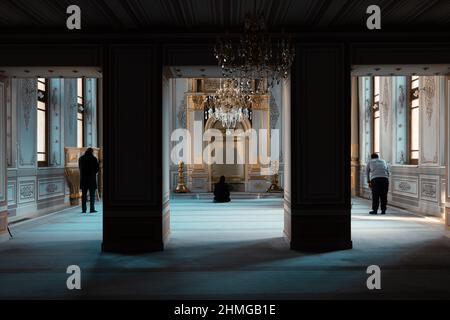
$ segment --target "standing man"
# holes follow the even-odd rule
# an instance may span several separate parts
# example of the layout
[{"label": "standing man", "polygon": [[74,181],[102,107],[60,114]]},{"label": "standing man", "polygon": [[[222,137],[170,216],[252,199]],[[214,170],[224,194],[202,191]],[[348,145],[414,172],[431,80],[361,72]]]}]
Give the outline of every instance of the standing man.
[{"label": "standing man", "polygon": [[376,215],[377,213],[380,201],[381,199],[381,214],[385,214],[387,207],[387,197],[389,186],[389,169],[387,164],[385,160],[379,158],[378,154],[374,153],[371,156],[371,160],[367,163],[366,170],[366,175],[368,180],[369,186],[372,191],[372,210],[368,213]]},{"label": "standing man", "polygon": [[99,164],[97,158],[93,154],[93,148],[88,148],[83,156],[79,157],[80,183],[80,187],[82,191],[82,212],[86,214],[87,204],[87,193],[89,190],[90,198],[90,213],[98,212],[95,209],[95,200],[97,185],[97,174],[99,170]]}]

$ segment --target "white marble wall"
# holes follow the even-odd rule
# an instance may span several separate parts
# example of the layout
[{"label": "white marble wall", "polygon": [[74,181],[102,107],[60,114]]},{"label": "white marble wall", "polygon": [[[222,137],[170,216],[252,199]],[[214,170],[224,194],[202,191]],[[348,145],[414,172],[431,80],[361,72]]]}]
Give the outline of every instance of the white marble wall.
[{"label": "white marble wall", "polygon": [[282,82],[281,89],[281,105],[283,110],[282,117],[283,126],[282,127],[282,135],[284,155],[284,167],[283,178],[284,182],[283,186],[284,190],[284,234],[289,240],[291,237],[291,86],[290,79],[289,79]]},{"label": "white marble wall", "polygon": [[[380,107],[381,113],[380,155],[391,165],[391,174],[389,199],[392,204],[422,213],[440,216],[444,210],[445,204],[445,187],[446,183],[444,154],[445,146],[448,141],[445,137],[445,112],[448,108],[446,98],[446,76],[425,76],[420,78],[420,152],[418,165],[409,165],[408,142],[408,92],[404,89],[408,86],[407,77],[381,77]],[[360,186],[359,195],[368,197],[370,192],[367,185],[365,174],[366,157],[371,153],[371,145],[367,142],[372,139],[371,119],[368,119],[367,104],[367,94],[370,90],[370,82],[368,77],[361,77],[359,81],[360,111],[360,146],[361,154],[366,154],[365,158],[361,158]]]},{"label": "white marble wall", "polygon": [[[36,79],[7,79],[6,102],[7,122],[6,126],[7,172],[7,200],[9,220],[13,221],[58,210],[69,205],[69,194],[64,175],[64,146],[76,146],[77,128],[77,112],[76,79],[49,79],[48,128],[49,138],[48,142],[49,160],[47,167],[38,167],[36,151],[37,145],[37,94]],[[85,137],[87,146],[96,146],[97,133],[96,104],[96,85],[92,84],[92,91],[89,82],[96,83],[96,79],[86,79],[86,96],[89,112],[85,126]]]}]

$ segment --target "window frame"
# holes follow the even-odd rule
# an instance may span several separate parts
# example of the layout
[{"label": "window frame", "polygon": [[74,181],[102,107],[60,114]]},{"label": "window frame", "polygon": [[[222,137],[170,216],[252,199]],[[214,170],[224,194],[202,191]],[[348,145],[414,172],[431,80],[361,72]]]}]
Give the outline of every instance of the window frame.
[{"label": "window frame", "polygon": [[[409,98],[408,105],[408,149],[409,165],[419,165],[420,143],[420,76],[415,75],[408,78],[408,96]],[[419,135],[418,148],[417,150],[412,148],[413,141],[412,136],[413,129],[412,128],[412,114],[414,109],[418,109],[418,126],[417,130]],[[413,82],[417,80],[417,88],[413,90]],[[413,151],[418,153],[417,159],[412,157]],[[418,100],[418,105],[415,107],[413,107],[413,102]],[[417,79],[413,80],[413,77],[417,77]],[[415,96],[415,92],[417,92],[417,97]]]},{"label": "window frame", "polygon": [[[372,120],[372,153],[379,153],[381,148],[380,141],[380,127],[378,127],[378,131],[376,133],[375,127],[376,119],[378,119],[378,123],[380,124],[381,119],[380,121],[381,116],[380,111],[380,94],[381,92],[380,87],[381,81],[380,76],[373,76],[372,79],[371,83],[372,89],[372,101],[373,103],[371,112]],[[378,150],[375,149],[375,142],[376,136],[378,133]],[[375,82],[378,81],[378,92],[376,95],[375,88]],[[378,116],[375,115],[378,113]]]},{"label": "window frame", "polygon": [[[49,93],[48,95],[49,89],[49,83],[47,78],[37,78],[36,82],[37,88],[36,112],[38,117],[39,112],[44,112],[45,116],[45,135],[44,139],[45,145],[45,151],[43,152],[38,151],[36,146],[37,163],[38,167],[49,167],[49,109],[48,111],[49,103]],[[37,125],[36,126],[37,139],[39,138],[39,122],[36,120]],[[43,91],[39,89],[39,83],[43,83],[45,87]],[[39,108],[39,102],[45,103],[45,109]],[[45,160],[39,160],[38,155],[42,154],[45,156]],[[43,98],[39,98],[39,94],[41,91],[43,94]],[[40,79],[44,79],[44,82],[40,81]]]},{"label": "window frame", "polygon": [[[85,145],[85,133],[84,135],[85,127],[85,116],[84,112],[85,108],[85,79],[84,77],[82,78],[77,78],[77,131],[77,147],[82,149]],[[78,125],[80,121],[81,123],[81,146],[78,145]],[[82,96],[79,96],[78,85],[80,81],[81,79],[81,85],[82,87],[81,92]],[[80,112],[80,106],[84,110]],[[81,103],[79,103],[79,99],[81,99]],[[80,114],[81,115],[81,119],[79,119]]]}]

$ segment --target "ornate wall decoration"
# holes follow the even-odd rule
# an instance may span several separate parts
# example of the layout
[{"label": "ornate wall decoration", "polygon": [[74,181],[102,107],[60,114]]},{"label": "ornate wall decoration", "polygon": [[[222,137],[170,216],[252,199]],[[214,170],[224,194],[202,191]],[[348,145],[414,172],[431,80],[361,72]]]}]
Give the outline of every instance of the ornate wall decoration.
[{"label": "ornate wall decoration", "polygon": [[408,127],[406,107],[406,96],[407,78],[402,76],[394,78],[396,86],[395,94],[394,98],[396,102],[395,106],[395,119],[393,118],[395,122],[395,133],[394,131],[396,142],[396,151],[395,162],[398,164],[405,164],[407,161],[407,138],[408,134],[407,129]]},{"label": "ornate wall decoration", "polygon": [[370,123],[372,116],[372,109],[371,104],[369,99],[365,99],[365,120],[366,124]]},{"label": "ornate wall decoration", "polygon": [[62,133],[60,129],[64,124],[63,123],[64,119],[62,119],[63,114],[61,113],[61,109],[63,105],[63,92],[64,88],[63,83],[60,79],[51,79],[49,80],[51,91],[51,95],[49,101],[51,107],[49,111],[50,117],[50,128],[49,133],[50,143],[48,153],[49,151],[49,166],[59,166],[61,162],[62,147],[61,142],[63,140]]},{"label": "ornate wall decoration", "polygon": [[362,120],[360,124],[360,149],[360,158],[361,164],[365,164],[370,159],[371,145],[371,121],[372,117],[371,86],[370,77],[362,77],[359,83],[361,87],[361,93],[359,99],[359,107],[360,113]]},{"label": "ornate wall decoration", "polygon": [[402,164],[406,163],[406,157],[404,151],[400,151],[400,156],[398,160],[398,163]]},{"label": "ornate wall decoration", "polygon": [[216,90],[220,88],[220,81],[219,79],[215,79],[207,78],[203,80],[203,91],[206,92],[215,92]]},{"label": "ornate wall decoration", "polygon": [[85,84],[87,88],[86,93],[86,102],[84,108],[85,121],[89,124],[92,124],[93,108],[93,100],[92,102],[93,97],[92,92],[92,79],[85,79]]},{"label": "ornate wall decoration", "polygon": [[385,129],[386,131],[389,121],[389,113],[391,105],[391,96],[390,83],[389,78],[385,78],[384,81],[383,93],[382,95],[383,99],[380,104],[380,106],[381,116],[382,116]]},{"label": "ornate wall decoration", "polygon": [[37,84],[35,79],[17,79],[17,115],[18,117],[17,126],[18,163],[20,168],[28,168],[35,167],[37,155],[36,148],[37,148],[36,141],[36,120],[37,114],[36,110],[37,92]]},{"label": "ornate wall decoration", "polygon": [[398,102],[397,106],[397,110],[399,114],[402,114],[406,107],[406,102],[405,87],[404,89],[403,85],[399,85],[398,88],[398,97],[397,102]]},{"label": "ornate wall decoration", "polygon": [[[73,82],[69,84],[68,95],[70,100],[69,105],[69,111],[70,109],[69,115],[73,115],[74,113],[76,116],[77,108],[77,101],[76,97],[74,93],[74,89]],[[69,123],[69,130],[70,134],[73,134],[74,132],[74,126],[75,122],[73,121],[68,121]]]},{"label": "ornate wall decoration", "polygon": [[436,77],[432,76],[426,76],[421,80],[420,97],[420,102],[422,107],[421,112],[421,127],[420,132],[421,136],[420,144],[421,142],[421,164],[426,165],[435,165],[439,163],[439,146],[440,128],[439,111],[440,107],[439,90],[436,89]]},{"label": "ornate wall decoration", "polygon": [[421,91],[424,95],[424,99],[426,110],[427,117],[428,121],[428,126],[432,126],[432,118],[434,109],[435,91],[435,84],[434,77],[430,76],[426,76],[425,78],[424,76],[424,87],[420,89]]},{"label": "ornate wall decoration", "polygon": [[404,181],[403,181],[401,182],[400,182],[398,186],[400,191],[406,192],[411,190],[411,186],[408,182]]},{"label": "ornate wall decoration", "polygon": [[205,96],[201,95],[192,95],[191,97],[192,99],[194,110],[203,110],[204,108],[204,106]]},{"label": "ornate wall decoration", "polygon": [[20,195],[21,199],[28,199],[33,198],[34,194],[34,189],[32,185],[23,185],[25,186],[21,186],[20,191]]},{"label": "ornate wall decoration", "polygon": [[418,198],[419,196],[419,181],[418,177],[410,176],[412,177],[402,176],[393,176],[392,179],[392,191],[394,194],[401,195],[409,197]]},{"label": "ornate wall decoration", "polygon": [[186,96],[185,94],[182,100],[177,109],[178,109],[177,115],[178,119],[178,127],[181,128],[186,128],[187,126],[186,122],[187,120],[187,116],[186,112],[187,106]]},{"label": "ornate wall decoration", "polygon": [[270,108],[269,106],[270,114],[270,125],[271,129],[275,129],[277,123],[280,115],[279,108],[273,96],[274,95],[271,95],[270,100]]},{"label": "ornate wall decoration", "polygon": [[89,78],[84,80],[86,91],[85,100],[86,102],[84,106],[85,125],[84,129],[85,139],[86,146],[92,147],[96,146],[97,142],[96,124],[97,114],[97,100],[96,83],[97,79],[93,78]]},{"label": "ornate wall decoration", "polygon": [[22,105],[23,117],[25,124],[26,131],[27,130],[29,130],[30,121],[31,117],[31,113],[35,104],[36,99],[34,99],[34,97],[36,93],[36,88],[32,81],[27,79],[23,80],[22,81],[21,93],[20,97],[22,98]]},{"label": "ornate wall decoration", "polygon": [[439,185],[439,176],[423,175],[421,175],[421,199],[424,200],[433,202],[438,203],[439,201],[440,194]]},{"label": "ornate wall decoration", "polygon": [[436,185],[432,184],[425,184],[425,182],[422,186],[422,195],[423,195],[429,198],[435,198],[436,196]]},{"label": "ornate wall decoration", "polygon": [[19,203],[22,203],[31,202],[35,200],[35,182],[33,181],[25,182],[19,182]]},{"label": "ornate wall decoration", "polygon": [[252,109],[253,111],[258,110],[268,110],[269,106],[270,100],[268,95],[254,95],[252,98]]},{"label": "ornate wall decoration", "polygon": [[49,183],[51,184],[48,184],[45,190],[48,192],[46,193],[54,193],[58,188],[59,187],[55,184],[53,183]]},{"label": "ornate wall decoration", "polygon": [[58,157],[56,152],[55,150],[52,154],[52,158],[51,165],[54,166],[59,166],[61,164],[59,160],[58,162],[59,155]]},{"label": "ornate wall decoration", "polygon": [[38,180],[38,198],[39,200],[61,196],[64,196],[65,188],[65,183],[64,179],[60,178],[43,178]]},{"label": "ornate wall decoration", "polygon": [[53,111],[57,117],[58,114],[58,112],[57,108],[59,103],[58,98],[58,88],[56,87],[54,87],[52,91],[51,102],[51,104],[53,108]]}]

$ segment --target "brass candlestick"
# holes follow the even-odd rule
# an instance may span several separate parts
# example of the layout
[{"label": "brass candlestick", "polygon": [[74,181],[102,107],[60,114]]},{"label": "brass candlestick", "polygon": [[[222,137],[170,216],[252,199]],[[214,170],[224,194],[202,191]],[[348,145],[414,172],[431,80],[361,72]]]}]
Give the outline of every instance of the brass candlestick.
[{"label": "brass candlestick", "polygon": [[185,193],[189,192],[189,191],[185,184],[184,179],[184,164],[181,160],[178,165],[178,182],[176,188],[174,192],[177,193]]},{"label": "brass candlestick", "polygon": [[274,173],[272,177],[272,183],[268,189],[267,192],[278,193],[285,191],[280,187],[278,183],[278,173]]}]

